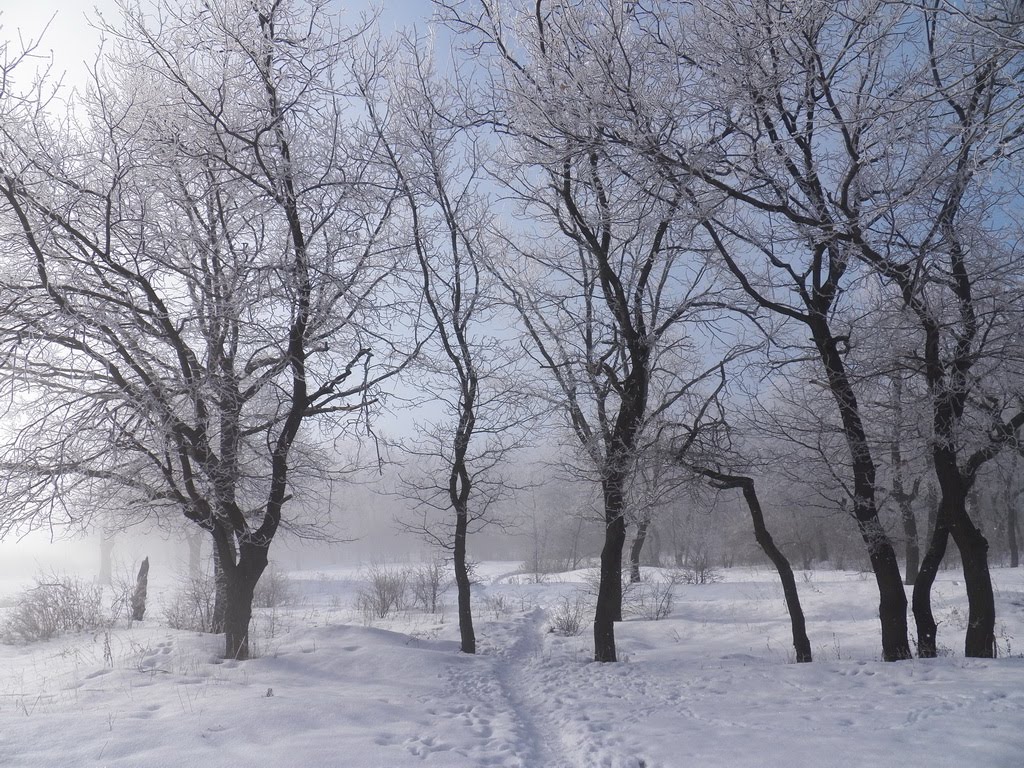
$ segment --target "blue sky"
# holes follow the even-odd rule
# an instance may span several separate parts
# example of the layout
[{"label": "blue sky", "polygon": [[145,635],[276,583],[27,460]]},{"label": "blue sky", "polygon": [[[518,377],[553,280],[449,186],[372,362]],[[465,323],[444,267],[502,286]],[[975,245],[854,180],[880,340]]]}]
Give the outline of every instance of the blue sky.
[{"label": "blue sky", "polygon": [[[0,0],[0,21],[3,38],[17,41],[19,29],[24,38],[38,38],[43,29],[49,24],[39,53],[53,53],[56,71],[66,73],[67,79],[74,82],[84,76],[84,62],[92,60],[100,37],[88,24],[87,17],[94,17],[97,10],[113,21],[117,14],[116,0]],[[405,25],[424,22],[430,17],[431,3],[427,0],[384,0],[374,3],[352,0],[349,2],[336,2],[337,6],[355,15],[374,6],[381,7],[381,28],[386,32]]]}]

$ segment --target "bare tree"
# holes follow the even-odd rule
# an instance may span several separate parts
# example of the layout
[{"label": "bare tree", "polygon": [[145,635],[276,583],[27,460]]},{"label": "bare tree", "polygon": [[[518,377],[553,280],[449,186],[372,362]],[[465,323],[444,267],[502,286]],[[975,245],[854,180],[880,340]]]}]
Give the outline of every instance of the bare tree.
[{"label": "bare tree", "polygon": [[225,588],[226,656],[246,658],[252,597],[288,502],[297,440],[304,423],[366,412],[376,385],[394,369],[370,364],[375,353],[386,363],[391,348],[374,327],[394,263],[381,243],[389,218],[389,200],[381,197],[335,78],[341,74],[346,40],[320,4],[289,2],[244,4],[224,2],[123,4],[123,21],[105,26],[114,50],[99,63],[79,120],[55,117],[40,100],[7,101],[0,148],[4,223],[13,246],[4,276],[5,295],[19,298],[5,306],[2,332],[4,381],[17,392],[19,428],[4,460],[20,487],[5,500],[6,510],[27,499],[37,515],[72,492],[102,496],[112,487],[131,493],[140,507],[174,509],[211,533]]},{"label": "bare tree", "polygon": [[604,534],[594,629],[596,661],[615,661],[614,622],[621,620],[622,558],[626,534],[628,488],[648,424],[671,411],[698,407],[704,400],[701,390],[717,371],[716,340],[711,330],[696,340],[691,328],[721,311],[722,301],[705,265],[705,253],[695,231],[685,180],[660,162],[610,140],[606,117],[585,98],[603,70],[631,66],[621,35],[621,6],[563,6],[549,12],[534,4],[438,3],[449,25],[471,37],[469,45],[491,54],[481,59],[487,70],[485,91],[477,100],[480,118],[496,127],[505,161],[494,173],[536,229],[506,228],[510,260],[497,269],[529,334],[531,355],[548,374],[552,387],[547,396],[563,413],[591,477],[601,485]]},{"label": "bare tree", "polygon": [[[392,172],[408,219],[418,268],[419,291],[429,316],[429,336],[421,362],[416,369],[418,390],[431,393],[445,408],[445,419],[420,428],[418,439],[404,441],[403,449],[425,467],[416,477],[404,474],[405,488],[425,512],[422,523],[406,526],[452,553],[458,596],[458,610],[462,652],[476,653],[466,539],[471,533],[493,521],[493,504],[509,496],[514,487],[503,469],[513,451],[522,444],[529,408],[520,379],[519,347],[500,335],[501,308],[496,283],[484,264],[491,247],[490,205],[481,189],[484,147],[471,130],[474,121],[465,114],[465,100],[456,88],[460,76],[456,69],[439,76],[423,40],[403,39],[398,52],[391,51],[387,94],[373,92],[373,69],[385,66],[383,56],[374,60],[360,84],[388,170]],[[430,520],[429,511],[447,509],[454,514],[454,526]]]}]

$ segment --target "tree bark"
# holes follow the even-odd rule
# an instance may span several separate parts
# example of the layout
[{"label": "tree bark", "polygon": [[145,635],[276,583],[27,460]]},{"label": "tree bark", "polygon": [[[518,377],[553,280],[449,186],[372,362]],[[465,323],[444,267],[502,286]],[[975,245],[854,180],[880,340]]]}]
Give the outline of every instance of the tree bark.
[{"label": "tree bark", "polygon": [[[212,619],[211,632],[217,634],[224,632],[228,605],[230,599],[228,591],[228,580],[222,562],[222,558],[216,535],[214,537],[213,556],[214,574],[214,606]],[[233,547],[231,547],[230,560],[234,561]]]},{"label": "tree bark", "polygon": [[995,629],[995,603],[988,562],[989,545],[987,539],[968,517],[963,498],[960,498],[952,516],[950,532],[960,552],[969,607],[968,625],[965,636],[965,657],[994,658],[996,654]]},{"label": "tree bark", "polygon": [[973,485],[975,474],[963,470],[959,463],[956,449],[951,437],[958,419],[953,405],[948,398],[936,398],[935,415],[936,435],[943,440],[933,446],[933,461],[949,532],[960,553],[969,608],[968,625],[965,636],[965,655],[969,657],[991,658],[995,657],[995,604],[987,557],[989,546],[986,538],[971,520],[967,510],[967,497]]}]

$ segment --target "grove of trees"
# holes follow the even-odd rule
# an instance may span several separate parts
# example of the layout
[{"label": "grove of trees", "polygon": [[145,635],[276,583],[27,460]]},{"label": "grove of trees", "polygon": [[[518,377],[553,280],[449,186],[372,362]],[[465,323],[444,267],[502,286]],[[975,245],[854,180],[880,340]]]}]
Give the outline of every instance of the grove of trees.
[{"label": "grove of trees", "polygon": [[[1024,374],[1024,5],[1016,0],[778,0],[434,0],[432,27],[386,38],[370,15],[347,27],[327,0],[120,0],[118,19],[96,20],[106,39],[83,87],[65,88],[38,62],[38,48],[7,42],[0,56],[0,382],[7,406],[0,442],[0,535],[55,523],[89,524],[93,510],[118,506],[146,518],[181,518],[213,539],[228,657],[246,658],[253,594],[280,528],[301,523],[304,501],[318,483],[343,483],[332,447],[343,439],[366,445],[377,462],[403,456],[402,487],[421,515],[406,525],[452,555],[463,652],[475,653],[470,574],[472,534],[495,519],[497,502],[547,498],[513,469],[525,446],[557,446],[558,475],[592,491],[594,521],[570,503],[555,511],[578,543],[584,524],[601,534],[600,576],[594,621],[595,660],[615,661],[626,546],[634,579],[645,547],[682,551],[680,509],[701,494],[734,505],[729,489],[742,490],[759,543],[783,579],[799,661],[811,657],[787,549],[805,562],[853,532],[877,583],[882,658],[893,662],[913,656],[904,575],[911,592],[918,655],[938,653],[929,593],[951,538],[962,565],[969,607],[964,654],[989,658],[997,652],[989,536],[1018,565]],[[377,430],[381,412],[412,401],[427,415],[381,451]]]}]

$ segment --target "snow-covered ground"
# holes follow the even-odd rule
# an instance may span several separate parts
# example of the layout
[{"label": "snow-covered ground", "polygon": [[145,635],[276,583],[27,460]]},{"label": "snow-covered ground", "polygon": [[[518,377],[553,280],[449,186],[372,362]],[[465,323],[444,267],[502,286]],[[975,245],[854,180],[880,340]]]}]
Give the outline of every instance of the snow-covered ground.
[{"label": "snow-covered ground", "polygon": [[[934,594],[942,644],[958,649],[940,659],[880,663],[874,584],[867,574],[820,571],[797,575],[816,661],[794,665],[781,590],[770,570],[723,570],[720,584],[677,586],[671,615],[657,622],[634,617],[617,626],[621,663],[593,664],[588,624],[578,637],[551,633],[552,619],[586,589],[586,572],[564,574],[538,584],[514,575],[515,563],[483,563],[475,593],[479,655],[459,654],[454,609],[435,615],[413,612],[368,623],[353,607],[361,576],[356,570],[289,574],[298,599],[287,607],[261,611],[253,634],[258,658],[243,663],[220,660],[221,638],[168,629],[158,608],[174,586],[157,578],[151,590],[151,618],[131,626],[24,646],[0,646],[0,765],[15,768],[238,766],[388,768],[407,766],[641,767],[778,766],[801,768],[900,766],[1019,768],[1024,764],[1024,601],[1024,570],[996,569],[1001,659],[966,660],[960,651],[966,611],[961,575],[943,571]],[[9,604],[10,591],[0,585],[0,604]]]}]

